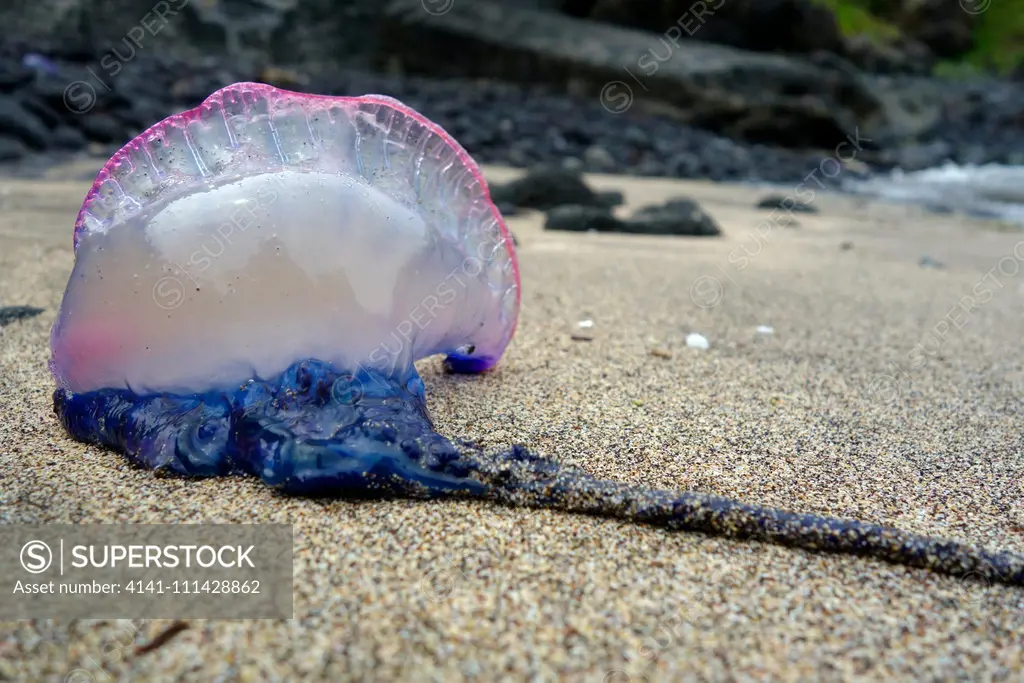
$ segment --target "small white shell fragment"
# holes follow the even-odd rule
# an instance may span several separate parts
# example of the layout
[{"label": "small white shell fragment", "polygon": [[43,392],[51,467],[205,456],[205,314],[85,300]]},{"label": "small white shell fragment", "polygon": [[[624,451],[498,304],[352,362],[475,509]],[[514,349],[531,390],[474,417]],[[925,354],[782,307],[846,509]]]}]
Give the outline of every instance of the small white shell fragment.
[{"label": "small white shell fragment", "polygon": [[709,348],[709,343],[706,337],[697,333],[690,333],[685,340],[688,347],[697,349],[706,350]]},{"label": "small white shell fragment", "polygon": [[764,335],[770,335],[774,334],[774,329],[770,326],[763,325],[759,325],[756,329],[757,334]]},{"label": "small white shell fragment", "polygon": [[582,329],[589,329],[594,327],[594,321],[590,319],[586,319],[579,321],[578,326]]}]

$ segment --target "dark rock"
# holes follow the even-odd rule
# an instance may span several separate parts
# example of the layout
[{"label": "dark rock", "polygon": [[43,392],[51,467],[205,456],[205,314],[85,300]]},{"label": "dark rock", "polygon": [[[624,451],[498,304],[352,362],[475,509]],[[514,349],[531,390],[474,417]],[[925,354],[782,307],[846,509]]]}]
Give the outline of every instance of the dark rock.
[{"label": "dark rock", "polygon": [[519,209],[516,205],[505,202],[494,202],[502,216],[514,216],[521,213]]},{"label": "dark rock", "polygon": [[492,199],[496,204],[543,210],[570,204],[597,207],[609,207],[621,202],[622,196],[609,195],[596,193],[587,185],[579,172],[552,166],[540,166],[533,169],[521,178],[506,184],[492,187],[490,191]]},{"label": "dark rock", "polygon": [[608,208],[613,208],[622,205],[624,202],[624,196],[622,192],[612,190],[614,191],[601,191],[596,193],[596,205]]},{"label": "dark rock", "polygon": [[42,313],[44,309],[28,306],[7,306],[5,307],[0,307],[0,328],[18,320],[34,317]]},{"label": "dark rock", "polygon": [[170,93],[173,100],[185,103],[199,103],[211,93],[227,83],[221,83],[219,79],[213,81],[208,74],[189,74],[184,77],[176,80],[171,86]]},{"label": "dark rock", "polygon": [[81,132],[69,126],[60,126],[51,132],[50,137],[50,144],[54,149],[65,150],[77,150],[83,148],[89,143]]},{"label": "dark rock", "polygon": [[[578,158],[571,156],[562,156],[560,164],[561,168],[574,173],[582,173],[584,168],[583,162]],[[551,148],[559,154],[565,153],[568,148],[563,137],[555,132],[554,137],[561,139],[563,144],[559,145],[552,145]]]},{"label": "dark rock", "polygon": [[14,97],[0,94],[0,133],[20,140],[30,147],[41,150],[47,146],[48,138],[48,131],[46,127],[35,115],[30,112]]},{"label": "dark rock", "polygon": [[842,251],[848,251],[854,249],[854,244],[849,241],[844,241],[840,243],[839,248]]},{"label": "dark rock", "polygon": [[[68,103],[65,99],[71,84],[87,84],[83,78],[91,78],[85,68],[66,67],[58,74],[39,74],[32,84],[33,95],[54,110],[62,111],[68,111]],[[87,93],[95,91],[96,87],[94,83],[89,83]]]},{"label": "dark rock", "polygon": [[883,43],[869,36],[863,35],[857,35],[847,38],[842,54],[853,64],[867,72],[886,74],[904,73],[922,75],[930,74],[937,60],[934,54],[924,43],[905,37],[899,40]]},{"label": "dark rock", "polygon": [[[0,21],[6,31],[18,36],[34,51],[46,55],[77,57],[93,62],[96,73],[106,72],[116,79],[131,68],[142,53],[158,49],[166,57],[212,53],[237,58],[264,59],[276,48],[289,49],[293,55],[313,38],[316,46],[328,45],[330,31],[334,31],[334,39],[351,50],[372,37],[368,23],[352,21],[352,7],[340,8],[333,2],[309,0],[276,0],[272,2],[253,2],[246,0],[217,0],[213,2],[190,2],[183,0],[155,3],[151,0],[18,0],[0,4]],[[309,11],[299,18],[299,25],[287,23],[288,17],[297,13],[300,7]],[[344,5],[373,7],[370,1],[351,0]],[[275,41],[276,37],[289,31],[292,41]],[[326,6],[335,9],[333,16],[323,16]]]},{"label": "dark rock", "polygon": [[[594,92],[569,97],[548,86],[493,81],[443,80],[335,69],[308,72],[305,65],[296,71],[309,81],[302,89],[327,94],[354,95],[376,92],[397,97],[454,134],[478,162],[531,167],[538,164],[557,166],[566,159],[581,160],[588,170],[594,160],[614,162],[613,172],[726,181],[748,180],[790,186],[805,182],[837,189],[852,176],[888,171],[896,166],[923,167],[947,156],[958,163],[1024,164],[1024,90],[1015,84],[998,80],[949,81],[905,76],[867,77],[840,56],[814,52],[807,57],[824,73],[835,73],[868,84],[884,110],[864,117],[873,125],[848,129],[849,141],[862,140],[863,145],[817,151],[807,148],[808,141],[827,136],[819,132],[804,136],[811,104],[799,116],[772,118],[782,108],[759,108],[755,84],[750,84],[735,109],[717,109],[703,101],[687,110],[648,101],[640,86],[622,74],[640,100],[623,115],[612,116]],[[190,97],[200,98],[229,80],[250,80],[251,74],[226,57],[169,60],[158,50],[139,50],[134,60],[112,79],[93,54],[76,63],[47,53],[58,74],[40,69],[13,97],[48,131],[48,148],[80,148],[86,119],[96,114],[112,118],[94,139],[109,140],[102,145],[117,145],[157,121],[196,102],[179,102],[171,94],[172,85],[187,75],[197,75]],[[70,111],[64,98],[68,84],[79,80],[92,85],[98,97],[86,115]],[[788,150],[731,139],[686,123],[697,121],[723,133],[774,142],[787,139],[802,149]],[[19,69],[21,53],[0,53],[0,71]],[[19,157],[28,152],[7,134],[6,157]],[[823,98],[813,105],[823,112],[822,126],[831,127]],[[659,65],[658,77],[668,70],[675,58]],[[842,157],[841,173],[831,158]]]},{"label": "dark rock", "polygon": [[617,218],[607,209],[594,206],[574,205],[558,205],[547,212],[544,228],[550,230],[574,231],[583,232],[592,230],[600,232],[624,232],[624,222]]},{"label": "dark rock", "polygon": [[32,71],[10,60],[0,60],[0,93],[10,92],[24,87],[28,85],[32,82],[34,75]]},{"label": "dark rock", "polygon": [[716,236],[722,233],[715,221],[706,214],[688,216],[678,215],[660,214],[631,219],[624,222],[622,232],[639,234],[692,236]]},{"label": "dark rock", "polygon": [[853,78],[857,78],[860,74],[859,66],[845,57],[835,53],[821,50],[817,50],[807,55],[806,60],[814,65],[824,69],[843,72]]},{"label": "dark rock", "polygon": [[945,264],[934,259],[928,255],[923,255],[919,261],[919,265],[922,267],[928,267],[937,269],[941,269],[945,268]]},{"label": "dark rock", "polygon": [[[73,123],[75,119],[89,113],[130,107],[132,99],[142,90],[124,74],[112,79],[96,66],[59,63],[57,74],[39,73],[32,86],[33,97],[45,105],[67,122]],[[127,93],[120,91],[118,87],[125,87]],[[167,97],[166,87],[161,96]],[[141,63],[133,66],[141,67]]]},{"label": "dark rock", "polygon": [[690,121],[692,125],[720,132],[730,137],[752,142],[797,148],[807,146],[834,147],[842,138],[841,131],[837,126],[835,111],[825,100],[810,96],[797,103],[780,101],[750,102],[739,98],[735,99],[709,100],[693,106]]},{"label": "dark rock", "polygon": [[668,163],[668,175],[685,178],[699,177],[701,174],[701,160],[699,156],[693,153],[683,152],[672,156]]},{"label": "dark rock", "polygon": [[52,129],[60,125],[63,119],[61,114],[35,94],[30,92],[23,95],[20,101],[22,106],[28,111],[35,115],[47,128]]},{"label": "dark rock", "polygon": [[531,165],[537,159],[532,155],[527,153],[522,145],[517,145],[508,150],[505,158],[510,165],[521,168]]},{"label": "dark rock", "polygon": [[592,145],[585,150],[584,155],[584,161],[588,169],[594,171],[611,171],[615,169],[616,165],[615,160],[605,147],[598,145]]},{"label": "dark rock", "polygon": [[[892,23],[908,36],[925,44],[940,58],[949,59],[958,57],[969,51],[973,45],[973,29],[977,14],[968,11],[964,0],[873,0],[869,4],[870,12]],[[981,2],[975,2],[975,6],[981,8]]]},{"label": "dark rock", "polygon": [[[935,54],[941,58],[951,59],[959,57],[969,51],[973,46],[974,41],[972,29],[956,16],[955,16],[924,25],[915,33],[915,37],[930,48]],[[967,15],[965,11],[956,14]]]},{"label": "dark rock", "polygon": [[12,161],[20,159],[28,153],[28,150],[21,141],[0,135],[0,162]]},{"label": "dark rock", "polygon": [[888,111],[867,82],[843,70],[828,70],[794,58],[750,52],[696,41],[658,41],[667,45],[672,57],[659,62],[655,57],[665,53],[666,46],[658,43],[656,56],[650,35],[628,29],[481,0],[470,3],[456,2],[441,16],[424,12],[420,0],[393,0],[382,13],[378,64],[399,64],[403,71],[442,77],[497,78],[513,82],[546,83],[565,90],[593,92],[612,115],[630,110],[637,95],[649,106],[662,102],[671,105],[682,121],[745,139],[805,147],[832,148],[858,126],[877,128],[887,124]]},{"label": "dark rock", "polygon": [[716,236],[721,234],[721,229],[715,220],[703,210],[696,201],[686,198],[677,198],[660,205],[652,205],[641,208],[628,220],[624,222],[623,232],[668,235]]},{"label": "dark rock", "polygon": [[674,25],[680,40],[692,39],[728,45],[752,51],[806,53],[818,50],[838,52],[842,44],[842,38],[832,11],[812,0],[710,0],[698,3],[688,0],[646,1],[642,0],[595,0],[589,18],[667,35]]},{"label": "dark rock", "polygon": [[819,209],[812,205],[801,202],[789,196],[774,194],[763,198],[756,204],[757,208],[764,209],[779,209],[785,211],[800,213],[807,213],[814,214],[819,213]]},{"label": "dark rock", "polygon": [[[275,3],[263,2],[264,7],[285,9],[264,19],[264,25],[269,26],[271,60],[280,63],[301,64],[305,66],[322,62],[338,64],[339,59],[346,64],[362,67],[369,67],[379,39],[378,24],[382,8],[382,0],[348,0],[340,3],[336,0],[275,0]],[[424,0],[420,11],[437,11],[451,5],[452,0]],[[237,2],[237,13],[245,16],[251,13],[250,2]]]},{"label": "dark rock", "polygon": [[103,143],[128,142],[129,136],[124,125],[111,115],[99,112],[91,112],[80,117],[78,122],[81,130],[89,140]]},{"label": "dark rock", "polygon": [[859,131],[862,136],[873,140],[868,149],[878,149],[901,146],[924,139],[933,134],[943,117],[942,104],[943,90],[949,86],[941,81],[909,77],[901,80],[885,77],[871,77],[864,80],[870,84],[884,111],[884,115],[877,115]]},{"label": "dark rock", "polygon": [[963,212],[969,217],[987,220],[998,220],[1002,219],[1002,215],[997,211],[976,207],[966,207]]}]

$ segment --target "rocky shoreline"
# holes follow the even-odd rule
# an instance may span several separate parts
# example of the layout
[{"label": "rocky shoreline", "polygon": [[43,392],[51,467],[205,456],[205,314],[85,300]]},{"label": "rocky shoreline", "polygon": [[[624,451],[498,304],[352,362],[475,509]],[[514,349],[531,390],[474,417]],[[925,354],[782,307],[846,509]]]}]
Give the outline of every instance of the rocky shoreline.
[{"label": "rocky shoreline", "polygon": [[[210,63],[181,64],[169,67],[156,63],[148,64],[140,57],[115,78],[104,80],[87,65],[46,58],[46,68],[9,62],[0,74],[0,162],[32,161],[37,154],[59,159],[61,155],[89,150],[97,154],[108,154],[153,123],[177,111],[194,106],[215,89],[239,80],[258,80],[293,89],[336,95],[384,94],[396,97],[446,128],[479,162],[524,167],[576,158],[587,171],[627,173],[648,176],[798,182],[821,164],[821,153],[796,151],[740,142],[674,121],[670,117],[634,112],[615,117],[606,111],[597,97],[573,97],[542,88],[480,80],[403,77],[355,71],[322,76],[281,69],[260,73],[228,69]],[[178,79],[172,73],[189,74]]]},{"label": "rocky shoreline", "polygon": [[[213,34],[205,39],[219,47],[203,57],[195,48],[198,20],[212,21],[209,8],[177,0],[182,6],[178,34],[171,15],[161,36],[131,30],[104,50],[39,45],[44,51],[31,50],[25,40],[0,48],[0,161],[13,171],[82,152],[105,155],[166,115],[194,106],[215,89],[239,80],[257,80],[296,90],[340,95],[385,94],[398,98],[445,127],[481,162],[523,167],[562,162],[587,171],[712,180],[799,183],[812,174],[824,186],[897,168],[913,171],[951,161],[962,164],[1024,164],[1024,88],[1011,80],[948,81],[912,73],[865,73],[849,62],[850,50],[796,55],[769,54],[696,40],[667,42],[664,34],[578,19],[546,9],[492,2],[456,3],[440,14],[418,0],[395,0],[378,10],[376,41],[343,58],[326,51],[295,66],[271,61],[272,55]],[[670,46],[668,57],[644,71],[644,55],[656,56]],[[313,30],[313,18],[292,27],[298,36]],[[181,24],[191,27],[186,39],[181,37]],[[285,56],[300,58],[295,45]]]}]

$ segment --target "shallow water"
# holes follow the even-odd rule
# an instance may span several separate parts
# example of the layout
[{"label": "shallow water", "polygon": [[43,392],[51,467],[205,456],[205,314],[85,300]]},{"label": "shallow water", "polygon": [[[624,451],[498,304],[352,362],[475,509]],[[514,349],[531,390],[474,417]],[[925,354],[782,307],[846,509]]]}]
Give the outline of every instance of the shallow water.
[{"label": "shallow water", "polygon": [[843,184],[843,189],[849,192],[893,201],[924,205],[934,210],[965,213],[974,216],[1000,219],[1024,225],[1024,167],[994,164],[980,165],[960,165],[949,163],[939,167],[908,173],[898,169],[887,175],[864,180],[849,180]]}]

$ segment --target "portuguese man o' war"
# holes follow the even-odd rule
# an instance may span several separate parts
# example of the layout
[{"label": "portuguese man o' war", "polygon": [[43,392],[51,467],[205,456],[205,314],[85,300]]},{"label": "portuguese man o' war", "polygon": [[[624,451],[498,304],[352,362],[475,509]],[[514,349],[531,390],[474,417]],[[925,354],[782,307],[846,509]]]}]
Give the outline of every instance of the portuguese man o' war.
[{"label": "portuguese man o' war", "polygon": [[602,515],[670,528],[773,542],[813,551],[851,553],[949,574],[1024,586],[1024,557],[921,536],[868,523],[788,512],[696,492],[651,490],[598,479],[516,446],[498,454],[441,436],[433,428],[414,361],[441,353],[452,372],[481,373],[495,367],[514,334],[520,306],[520,281],[515,246],[476,163],[444,130],[396,100],[384,96],[340,97],[299,94],[256,83],[238,83],[213,93],[201,105],[152,126],[115,154],[101,170],[78,215],[74,231],[75,264],[51,336],[54,410],[72,438],[118,450],[143,467],[195,477],[247,473],[286,493],[345,496],[482,497],[502,503]]}]

